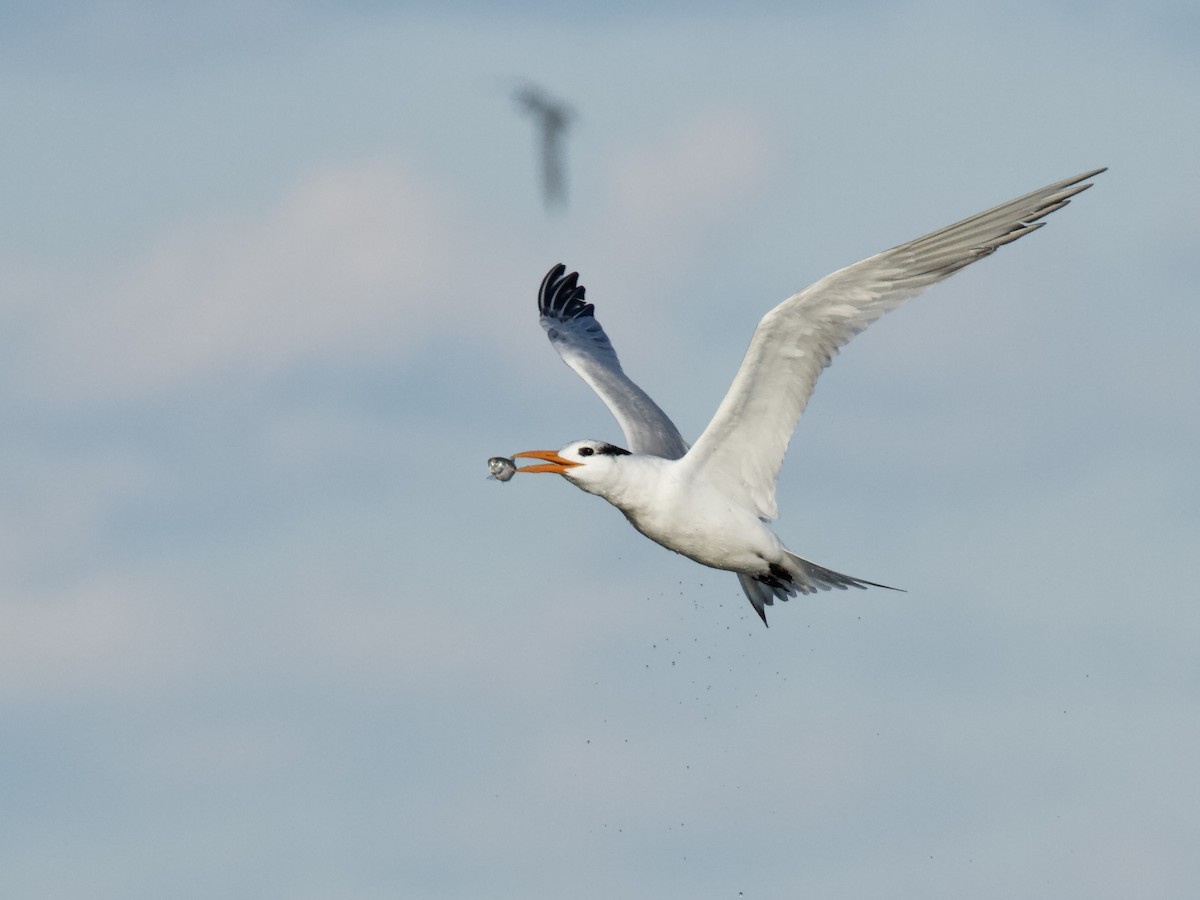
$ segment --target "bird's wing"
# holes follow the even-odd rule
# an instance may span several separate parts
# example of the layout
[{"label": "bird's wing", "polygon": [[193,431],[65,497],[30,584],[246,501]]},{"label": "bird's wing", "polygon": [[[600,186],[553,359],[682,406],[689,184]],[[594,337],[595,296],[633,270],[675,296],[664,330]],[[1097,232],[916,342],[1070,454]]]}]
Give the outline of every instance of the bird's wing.
[{"label": "bird's wing", "polygon": [[585,287],[578,285],[578,273],[565,274],[565,267],[560,263],[551,269],[543,281],[539,294],[540,322],[561,358],[587,382],[609,408],[623,431],[632,452],[676,459],[684,455],[687,445],[672,422],[650,397],[625,375],[611,342],[594,316],[594,305],[585,302]]},{"label": "bird's wing", "polygon": [[728,495],[743,500],[763,518],[776,517],[775,482],[790,438],[822,370],[849,340],[887,312],[926,288],[1046,224],[1038,220],[1068,205],[1069,199],[1092,185],[1083,182],[1106,170],[1099,169],[1056,183],[832,273],[784,301],[761,320],[734,381],[712,420],[685,458],[685,472],[715,480]]}]

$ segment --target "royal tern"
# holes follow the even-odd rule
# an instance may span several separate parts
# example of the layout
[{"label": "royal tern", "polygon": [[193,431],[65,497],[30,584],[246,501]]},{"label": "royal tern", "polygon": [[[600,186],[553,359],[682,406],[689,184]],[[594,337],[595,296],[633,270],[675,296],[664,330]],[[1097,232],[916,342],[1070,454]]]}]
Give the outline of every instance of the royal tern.
[{"label": "royal tern", "polygon": [[665,547],[706,566],[732,571],[765,625],[767,605],[820,590],[886,586],[831,571],[791,553],[765,523],[777,516],[775,483],[788,443],[821,372],[843,345],[878,318],[931,285],[1041,227],[1045,218],[1092,185],[1087,180],[1106,170],[1101,168],[1058,182],[837,271],[783,301],[761,319],[734,380],[711,422],[690,449],[660,406],[627,377],[577,278],[559,263],[544,277],[539,294],[540,322],[561,358],[593,388],[613,414],[625,435],[629,450],[598,440],[575,441],[557,451],[533,450],[513,455],[543,461],[515,471],[557,473],[582,490],[600,496],[618,508],[639,532]]}]

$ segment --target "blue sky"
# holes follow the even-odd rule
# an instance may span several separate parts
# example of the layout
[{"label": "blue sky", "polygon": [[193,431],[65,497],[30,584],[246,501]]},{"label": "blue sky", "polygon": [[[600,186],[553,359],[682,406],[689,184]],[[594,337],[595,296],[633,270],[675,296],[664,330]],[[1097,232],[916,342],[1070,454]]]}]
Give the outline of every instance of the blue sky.
[{"label": "blue sky", "polygon": [[[1191,276],[1199,234],[1197,13],[1184,3],[839,6],[627,4],[604,16],[549,4],[79,4],[6,9],[0,68],[0,417],[0,893],[7,897],[212,897],[1179,897],[1195,890],[1200,619],[1191,562],[1200,543],[1198,310]],[[1042,185],[1102,164],[1111,170],[1040,232],[930,291],[857,338],[824,375],[780,476],[778,532],[795,551],[833,568],[909,591],[819,595],[775,607],[764,631],[730,575],[702,569],[643,540],[608,506],[551,477],[486,481],[487,456],[621,434],[599,402],[558,360],[535,321],[536,286],[555,261],[578,270],[628,370],[694,439],[717,406],[759,317],[779,300],[835,268]],[[532,129],[509,95],[526,78],[567,99],[580,113],[569,143],[570,210],[548,217],[538,197]]]}]

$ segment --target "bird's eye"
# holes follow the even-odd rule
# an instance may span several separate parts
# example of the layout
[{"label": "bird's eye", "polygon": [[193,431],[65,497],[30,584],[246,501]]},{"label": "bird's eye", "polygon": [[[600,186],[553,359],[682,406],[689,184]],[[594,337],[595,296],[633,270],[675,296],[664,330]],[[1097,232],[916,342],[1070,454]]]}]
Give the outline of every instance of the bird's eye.
[{"label": "bird's eye", "polygon": [[589,447],[581,447],[578,454],[582,457],[592,456],[595,452],[593,448]]}]

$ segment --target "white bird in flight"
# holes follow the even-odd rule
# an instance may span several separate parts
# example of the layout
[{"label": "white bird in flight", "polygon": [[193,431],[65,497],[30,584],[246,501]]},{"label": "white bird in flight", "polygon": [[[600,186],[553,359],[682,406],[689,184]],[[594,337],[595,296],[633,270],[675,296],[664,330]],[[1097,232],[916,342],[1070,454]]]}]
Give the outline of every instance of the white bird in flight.
[{"label": "white bird in flight", "polygon": [[706,566],[734,572],[754,609],[766,625],[765,606],[819,590],[886,586],[831,571],[791,553],[765,523],[778,516],[774,485],[789,442],[821,372],[843,345],[877,319],[931,285],[1041,227],[1045,218],[1092,185],[1086,181],[1106,170],[1101,168],[1058,182],[837,271],[783,301],[761,319],[737,375],[707,428],[690,448],[661,407],[625,375],[612,344],[598,322],[575,273],[567,274],[560,263],[545,276],[539,294],[540,322],[561,358],[593,388],[615,417],[625,435],[629,450],[598,440],[575,441],[557,451],[531,450],[513,456],[543,460],[515,471],[557,473],[582,490],[600,496],[618,508],[639,532],[661,545]]}]

